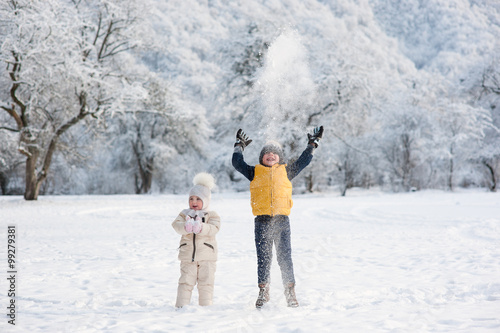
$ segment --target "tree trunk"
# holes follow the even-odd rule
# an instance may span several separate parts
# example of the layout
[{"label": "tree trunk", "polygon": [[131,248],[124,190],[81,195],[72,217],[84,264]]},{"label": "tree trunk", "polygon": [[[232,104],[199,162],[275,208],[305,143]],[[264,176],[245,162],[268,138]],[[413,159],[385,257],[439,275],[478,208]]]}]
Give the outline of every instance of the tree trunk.
[{"label": "tree trunk", "polygon": [[153,167],[151,164],[147,169],[143,178],[143,193],[148,193],[151,191],[153,176]]},{"label": "tree trunk", "polygon": [[[85,113],[81,113],[57,129],[52,138],[48,146],[45,154],[40,172],[37,173],[36,167],[40,152],[39,148],[37,147],[28,148],[29,152],[23,152],[23,154],[27,156],[26,165],[26,175],[25,194],[24,196],[26,200],[37,200],[41,186],[48,176],[48,171],[51,164],[52,158],[56,150],[58,140],[61,135],[72,126],[85,117]],[[29,142],[27,140],[27,147],[30,147]]]},{"label": "tree trunk", "polygon": [[452,157],[450,160],[449,176],[448,181],[448,189],[451,191],[453,191],[453,180],[454,166],[454,162]]},{"label": "tree trunk", "polygon": [[313,191],[313,177],[312,172],[310,173],[305,178],[306,184],[306,188],[307,192],[312,193]]},{"label": "tree trunk", "polygon": [[7,188],[8,180],[6,176],[3,172],[0,172],[0,185],[1,195],[6,195],[7,193]]},{"label": "tree trunk", "polygon": [[151,166],[144,168],[140,167],[140,173],[139,171],[140,179],[140,184],[141,184],[138,188],[136,185],[136,194],[142,194],[149,193],[151,189],[152,185],[153,174],[152,165]]},{"label": "tree trunk", "polygon": [[409,134],[403,134],[402,137],[403,160],[402,163],[402,186],[405,191],[410,191],[411,185],[411,173],[413,167],[411,157],[411,140]]},{"label": "tree trunk", "polygon": [[149,193],[151,189],[152,185],[153,176],[154,170],[154,159],[150,158],[146,159],[147,160],[143,163],[141,160],[140,156],[136,155],[138,166],[138,176],[136,173],[135,180],[136,194],[142,194]]},{"label": "tree trunk", "polygon": [[451,191],[453,191],[453,183],[454,165],[454,157],[453,159],[454,153],[454,145],[452,144],[450,148],[450,156],[451,154],[450,163],[449,173],[448,182],[448,189]]},{"label": "tree trunk", "polygon": [[148,193],[151,189],[152,185],[152,181],[153,175],[151,172],[139,172],[139,174],[135,176],[135,180],[136,194],[144,194]]},{"label": "tree trunk", "polygon": [[344,183],[341,190],[341,195],[343,198],[346,194],[347,189],[349,188],[350,179],[350,175],[348,159],[346,156],[346,158],[344,161],[343,171],[344,173],[344,177],[343,181]]},{"label": "tree trunk", "polygon": [[340,193],[342,197],[345,197],[346,195],[347,187],[344,183],[344,185],[341,185],[341,188]]},{"label": "tree trunk", "polygon": [[27,157],[26,163],[25,176],[25,191],[24,196],[25,200],[37,200],[41,183],[37,183],[36,165],[38,158],[38,152],[34,151],[31,155]]},{"label": "tree trunk", "polygon": [[492,192],[496,192],[497,188],[497,183],[496,178],[495,171],[492,165],[485,161],[483,161],[483,163],[489,171],[490,172],[491,180],[491,184],[489,187],[490,191]]}]

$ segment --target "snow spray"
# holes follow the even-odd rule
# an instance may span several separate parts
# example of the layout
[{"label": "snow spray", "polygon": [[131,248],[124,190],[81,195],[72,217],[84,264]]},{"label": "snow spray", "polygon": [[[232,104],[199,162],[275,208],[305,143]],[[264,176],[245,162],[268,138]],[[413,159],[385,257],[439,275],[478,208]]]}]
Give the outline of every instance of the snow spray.
[{"label": "snow spray", "polygon": [[264,65],[257,82],[257,86],[262,97],[260,135],[266,140],[273,140],[282,141],[286,138],[286,134],[297,130],[303,132],[307,116],[306,110],[310,109],[314,100],[315,88],[309,69],[306,49],[302,44],[299,34],[294,30],[284,29],[270,46],[265,58]]}]

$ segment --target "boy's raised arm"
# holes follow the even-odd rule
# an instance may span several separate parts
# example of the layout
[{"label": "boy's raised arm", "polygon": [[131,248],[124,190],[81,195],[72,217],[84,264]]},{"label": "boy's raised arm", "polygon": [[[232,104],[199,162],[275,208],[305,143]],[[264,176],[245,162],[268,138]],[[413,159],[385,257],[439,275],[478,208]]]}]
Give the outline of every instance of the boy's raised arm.
[{"label": "boy's raised arm", "polygon": [[323,126],[319,126],[314,129],[313,134],[307,134],[308,138],[308,144],[306,148],[295,162],[287,166],[287,174],[290,181],[301,172],[311,161],[313,157],[313,152],[318,146],[319,142],[322,137],[323,133]]},{"label": "boy's raised arm", "polygon": [[232,164],[235,169],[245,176],[248,180],[252,181],[254,177],[254,167],[247,164],[244,160],[243,155],[243,151],[245,147],[249,145],[252,141],[240,128],[236,135],[236,141],[234,145],[234,150],[232,158]]}]

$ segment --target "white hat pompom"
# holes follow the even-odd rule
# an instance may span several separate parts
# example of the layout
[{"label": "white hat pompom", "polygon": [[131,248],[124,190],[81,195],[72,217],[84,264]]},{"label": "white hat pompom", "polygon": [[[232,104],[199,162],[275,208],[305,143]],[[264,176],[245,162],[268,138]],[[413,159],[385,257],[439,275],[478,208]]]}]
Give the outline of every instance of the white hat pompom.
[{"label": "white hat pompom", "polygon": [[201,172],[196,175],[193,179],[193,185],[201,185],[207,187],[211,190],[215,187],[215,181],[214,177],[210,174],[209,173]]}]

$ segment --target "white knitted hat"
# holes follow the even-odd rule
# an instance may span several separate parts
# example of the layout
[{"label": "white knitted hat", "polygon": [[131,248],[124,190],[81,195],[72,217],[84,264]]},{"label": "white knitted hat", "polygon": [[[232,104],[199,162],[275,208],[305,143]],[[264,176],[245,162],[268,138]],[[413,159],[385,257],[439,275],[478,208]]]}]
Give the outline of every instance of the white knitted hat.
[{"label": "white knitted hat", "polygon": [[203,205],[202,209],[206,209],[209,207],[211,198],[211,191],[215,186],[215,182],[214,177],[210,174],[203,172],[197,174],[193,179],[193,183],[194,185],[189,192],[189,197],[193,196],[197,196],[203,201]]}]

